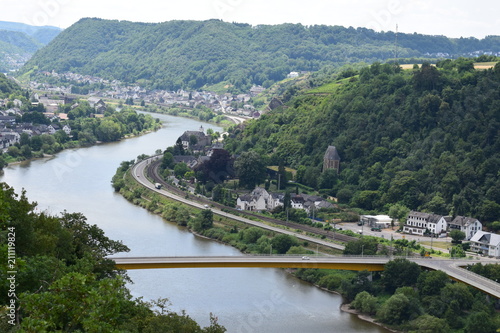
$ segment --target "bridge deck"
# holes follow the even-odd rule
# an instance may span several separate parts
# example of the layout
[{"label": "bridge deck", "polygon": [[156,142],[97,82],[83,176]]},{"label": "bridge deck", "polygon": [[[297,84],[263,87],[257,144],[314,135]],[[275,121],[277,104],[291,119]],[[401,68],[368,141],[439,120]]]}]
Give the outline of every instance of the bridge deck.
[{"label": "bridge deck", "polygon": [[[345,257],[339,256],[317,257],[263,256],[218,256],[215,257],[110,257],[115,263],[117,268],[129,270],[134,269],[188,268],[204,268],[259,267],[290,268],[323,268],[327,269],[383,271],[385,263],[395,258],[378,256],[368,257]],[[496,298],[500,298],[500,284],[494,281],[480,276],[460,267],[478,262],[485,264],[489,262],[474,260],[466,260],[423,258],[406,258],[425,268],[433,270],[441,270],[453,279],[470,285]]]}]

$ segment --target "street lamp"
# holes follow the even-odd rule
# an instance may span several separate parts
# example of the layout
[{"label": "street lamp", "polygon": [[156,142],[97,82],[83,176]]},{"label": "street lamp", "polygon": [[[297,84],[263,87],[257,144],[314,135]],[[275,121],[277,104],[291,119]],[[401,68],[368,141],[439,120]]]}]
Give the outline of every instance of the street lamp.
[{"label": "street lamp", "polygon": [[361,245],[361,249],[362,249],[361,253],[361,257],[363,257],[364,245],[365,244]]}]

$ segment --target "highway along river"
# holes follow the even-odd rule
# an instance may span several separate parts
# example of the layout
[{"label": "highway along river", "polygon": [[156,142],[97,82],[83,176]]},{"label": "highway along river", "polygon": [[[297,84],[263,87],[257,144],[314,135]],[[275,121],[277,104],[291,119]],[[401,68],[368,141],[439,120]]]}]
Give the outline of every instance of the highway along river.
[{"label": "highway along river", "polygon": [[[110,181],[121,161],[131,160],[144,153],[153,154],[156,149],[163,149],[174,144],[177,138],[186,130],[198,130],[201,124],[205,129],[222,130],[211,125],[188,119],[159,115],[166,126],[157,132],[115,143],[64,151],[52,158],[32,161],[24,164],[9,166],[0,177],[0,181],[8,183],[19,193],[25,187],[29,200],[38,202],[38,208],[55,215],[64,210],[83,213],[91,224],[97,224],[110,238],[123,241],[131,250],[126,256],[146,256],[241,255],[234,248],[197,237],[180,227],[129,203],[112,189]],[[202,326],[209,325],[209,312],[214,313],[229,332],[271,332],[275,333],[306,332],[388,332],[383,329],[340,311],[341,297],[320,290],[296,279],[279,269],[237,268],[223,268],[189,269],[160,269],[130,271],[129,275],[135,283],[128,286],[133,295],[148,300],[167,297],[172,303],[171,310],[178,311],[184,310]]]}]

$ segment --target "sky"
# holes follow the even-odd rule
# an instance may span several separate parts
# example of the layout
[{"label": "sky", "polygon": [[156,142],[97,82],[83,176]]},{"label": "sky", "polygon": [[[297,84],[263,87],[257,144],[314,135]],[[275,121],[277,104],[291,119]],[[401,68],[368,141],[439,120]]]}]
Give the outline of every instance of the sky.
[{"label": "sky", "polygon": [[483,0],[477,3],[469,0],[310,0],[151,0],[128,1],[124,0],[0,0],[0,21],[20,22],[32,25],[48,25],[64,28],[68,27],[84,17],[93,17],[141,22],[163,22],[173,20],[194,20],[219,19],[229,22],[249,23],[253,25],[262,24],[301,23],[305,25],[321,24],[371,28],[377,31],[395,31],[397,24],[399,32],[435,35],[444,35],[450,37],[470,37],[483,38],[488,35],[500,35],[500,0]]}]

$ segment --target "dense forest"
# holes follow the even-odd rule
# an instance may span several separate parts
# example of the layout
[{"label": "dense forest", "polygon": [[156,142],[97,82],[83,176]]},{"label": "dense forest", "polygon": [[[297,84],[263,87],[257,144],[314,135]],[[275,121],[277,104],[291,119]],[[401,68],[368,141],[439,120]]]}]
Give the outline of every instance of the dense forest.
[{"label": "dense forest", "polygon": [[[500,63],[493,69],[479,71],[474,69],[473,59],[439,61],[436,66],[424,63],[420,69],[417,65],[411,70],[403,70],[397,65],[376,63],[359,71],[339,74],[339,80],[308,91],[298,91],[292,87],[283,95],[285,105],[264,115],[259,119],[234,128],[226,140],[226,149],[237,155],[252,149],[263,157],[268,165],[284,164],[297,170],[295,181],[320,190],[324,194],[337,196],[340,201],[368,211],[387,212],[391,205],[400,204],[410,209],[427,211],[445,215],[466,215],[478,218],[487,225],[497,219],[500,212]],[[322,172],[323,158],[328,145],[335,145],[341,157],[340,172]]]},{"label": "dense forest", "polygon": [[[292,71],[316,71],[327,65],[339,65],[363,61],[368,63],[393,58],[395,53],[395,32],[378,32],[368,29],[336,26],[289,24],[252,26],[248,24],[227,23],[218,20],[198,21],[172,21],[155,24],[87,18],[81,20],[62,32],[46,47],[38,51],[22,70],[23,74],[35,68],[43,71],[72,72],[116,79],[126,82],[140,83],[149,87],[175,90],[179,88],[198,89],[205,86],[224,82],[240,90],[247,90],[254,84],[269,86],[274,82],[281,80]],[[447,53],[451,57],[480,50],[496,52],[500,51],[500,37],[489,36],[481,40],[470,38],[451,39],[443,36],[428,36],[417,34],[398,34],[398,55],[403,58],[414,57],[423,57],[439,53]]]},{"label": "dense forest", "polygon": [[210,327],[202,328],[186,314],[175,314],[168,309],[168,300],[160,299],[149,304],[139,299],[133,299],[125,284],[128,278],[124,271],[115,270],[113,262],[105,257],[116,253],[128,251],[127,245],[109,239],[97,225],[90,225],[83,214],[64,212],[55,217],[38,211],[36,203],[29,202],[24,192],[19,197],[6,183],[0,183],[0,250],[4,255],[0,270],[3,279],[0,285],[0,332],[149,332],[226,332],[212,316]]}]

